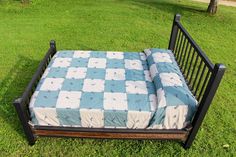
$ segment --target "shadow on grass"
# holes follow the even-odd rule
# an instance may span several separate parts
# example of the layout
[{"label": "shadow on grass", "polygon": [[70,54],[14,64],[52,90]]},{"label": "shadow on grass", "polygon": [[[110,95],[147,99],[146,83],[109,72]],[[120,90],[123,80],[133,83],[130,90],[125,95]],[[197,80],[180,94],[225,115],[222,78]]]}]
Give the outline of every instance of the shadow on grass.
[{"label": "shadow on grass", "polygon": [[13,105],[12,104],[14,100],[16,98],[21,96],[28,83],[36,70],[37,67],[39,63],[39,61],[34,60],[21,56],[20,56],[16,62],[9,71],[8,73],[3,80],[0,80],[0,117],[5,121],[3,122],[7,124],[8,125],[14,130],[20,134],[23,135],[23,130],[21,126],[19,119],[18,121],[18,116]]},{"label": "shadow on grass", "polygon": [[156,1],[138,0],[131,0],[136,3],[134,4],[136,5],[143,6],[147,6],[147,5],[155,8],[164,12],[167,12],[169,14],[174,14],[178,13],[182,14],[187,11],[187,12],[198,13],[206,13],[206,9],[195,5],[192,6],[184,4],[177,2],[164,0],[162,1]]}]

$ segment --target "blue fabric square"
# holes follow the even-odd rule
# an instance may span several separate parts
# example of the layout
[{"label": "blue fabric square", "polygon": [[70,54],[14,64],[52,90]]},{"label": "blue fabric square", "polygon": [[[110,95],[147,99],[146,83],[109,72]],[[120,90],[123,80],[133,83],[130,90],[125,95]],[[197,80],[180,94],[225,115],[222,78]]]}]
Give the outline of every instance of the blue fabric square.
[{"label": "blue fabric square", "polygon": [[106,51],[92,51],[90,54],[90,58],[106,58]]},{"label": "blue fabric square", "polygon": [[139,53],[135,52],[124,52],[124,59],[135,60],[140,60],[140,57]]},{"label": "blue fabric square", "polygon": [[124,63],[125,65],[124,60],[116,59],[107,59],[107,66],[105,67],[110,68],[114,68],[115,69],[119,68],[124,69]]},{"label": "blue fabric square", "polygon": [[55,67],[57,68],[51,67],[47,76],[47,78],[65,78],[65,77],[67,73],[68,68],[67,70],[67,68]]},{"label": "blue fabric square", "polygon": [[87,67],[88,63],[88,58],[73,58],[71,63],[71,67]]},{"label": "blue fabric square", "polygon": [[74,54],[74,51],[64,51],[66,50],[57,52],[57,57],[62,58],[72,58]]},{"label": "blue fabric square", "polygon": [[30,112],[31,122],[36,125],[40,124],[39,123],[35,115],[35,112]]},{"label": "blue fabric square", "polygon": [[154,60],[152,56],[153,55],[149,55],[147,58],[147,63],[149,67],[153,64],[155,64]]},{"label": "blue fabric square", "polygon": [[125,93],[126,91],[125,85],[125,81],[119,80],[106,80],[105,83],[105,92],[112,92],[110,93],[116,92],[120,92]]},{"label": "blue fabric square", "polygon": [[146,85],[148,90],[148,94],[156,94],[156,89],[153,83],[153,82],[146,81]]},{"label": "blue fabric square", "polygon": [[156,88],[156,90],[161,89],[159,88],[163,88],[163,83],[162,85],[161,79],[159,75],[156,75],[153,80],[154,84]]},{"label": "blue fabric square", "polygon": [[142,81],[145,80],[145,75],[143,70],[137,70],[131,69],[133,70],[127,69],[125,71],[126,76],[125,74],[126,78],[126,80],[138,81]]},{"label": "blue fabric square", "polygon": [[105,69],[93,68],[88,68],[87,71],[86,78],[95,79],[103,79],[104,80],[105,79],[105,75],[106,73]]},{"label": "blue fabric square", "polygon": [[146,61],[142,61],[142,65],[144,70],[149,70],[149,69],[148,65]]},{"label": "blue fabric square", "polygon": [[81,91],[83,87],[83,84],[84,80],[82,79],[65,79],[63,83],[62,88],[61,90],[72,91]]},{"label": "blue fabric square", "polygon": [[81,96],[80,108],[93,109],[103,109],[103,101],[104,93],[92,92],[83,92]]},{"label": "blue fabric square", "polygon": [[156,66],[158,70],[159,73],[171,73],[169,72],[176,73],[180,73],[180,71],[178,67],[179,66],[177,66],[173,63],[174,64],[170,63],[162,62],[161,63],[157,63]]},{"label": "blue fabric square", "polygon": [[190,92],[191,91],[188,91],[184,88],[180,86],[167,86],[169,87],[164,87],[165,95],[167,104],[170,106],[176,106],[180,104],[187,105],[190,107],[196,107],[196,103],[195,99]]},{"label": "blue fabric square", "polygon": [[79,125],[80,127],[81,123],[80,113],[79,109],[74,109],[68,108],[70,109],[64,108],[58,108],[56,109],[58,120],[59,118],[60,125]]},{"label": "blue fabric square", "polygon": [[195,99],[190,92],[191,91],[187,91],[184,87],[177,86],[173,86],[175,87],[164,87],[165,94],[166,100],[166,104],[167,102],[168,106],[177,106],[181,104],[182,105],[187,105],[188,107],[188,109],[187,120],[191,120],[191,116],[196,112],[196,106],[197,104]]},{"label": "blue fabric square", "polygon": [[156,111],[152,117],[152,119],[151,119],[149,124],[151,125],[149,126],[164,124],[165,114],[166,109],[164,108],[160,108],[157,110]]},{"label": "blue fabric square", "polygon": [[126,127],[127,119],[127,112],[123,111],[119,111],[115,110],[111,111],[112,110],[106,110],[104,113],[104,122],[105,126],[120,127]]},{"label": "blue fabric square", "polygon": [[150,106],[149,99],[148,95],[144,94],[127,94],[128,108],[128,110],[139,111],[150,111]]},{"label": "blue fabric square", "polygon": [[172,53],[171,50],[166,49],[152,48],[149,50],[153,53],[158,53],[156,52],[163,53]]},{"label": "blue fabric square", "polygon": [[37,96],[37,99],[35,100],[34,107],[56,107],[57,99],[58,99],[59,91],[40,91]]}]

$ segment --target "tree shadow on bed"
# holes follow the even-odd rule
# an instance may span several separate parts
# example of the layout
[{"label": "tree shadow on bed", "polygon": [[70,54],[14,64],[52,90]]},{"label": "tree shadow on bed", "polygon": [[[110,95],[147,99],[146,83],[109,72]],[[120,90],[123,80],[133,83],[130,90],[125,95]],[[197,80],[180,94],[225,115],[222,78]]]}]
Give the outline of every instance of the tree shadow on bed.
[{"label": "tree shadow on bed", "polygon": [[24,135],[18,116],[13,105],[12,104],[14,100],[15,99],[21,96],[27,85],[31,79],[38,66],[40,61],[33,60],[23,56],[19,56],[16,62],[9,71],[7,75],[5,76],[3,80],[0,80],[0,117],[4,120],[4,124],[10,126],[13,130],[17,131],[20,135]]}]

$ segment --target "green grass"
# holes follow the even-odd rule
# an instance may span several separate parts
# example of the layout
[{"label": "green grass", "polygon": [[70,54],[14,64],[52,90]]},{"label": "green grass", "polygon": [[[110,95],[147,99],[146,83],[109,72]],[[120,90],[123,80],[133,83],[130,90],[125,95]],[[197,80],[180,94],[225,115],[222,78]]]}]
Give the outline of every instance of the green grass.
[{"label": "green grass", "polygon": [[[11,1],[1,0],[0,5],[0,124],[0,156],[104,156],[156,156],[160,155],[165,156],[232,156],[236,154],[236,53],[236,8],[220,6],[217,15],[211,16],[204,12],[208,5],[184,0],[177,1],[173,0],[155,0],[151,1],[141,0],[131,0],[127,1],[119,0],[96,1],[82,0],[78,1],[68,0],[35,0],[29,5],[23,5],[16,1]],[[182,21],[184,25],[197,42],[207,54],[213,62],[223,62],[227,67],[226,74],[214,100],[192,146],[189,150],[184,150],[178,142],[149,140],[104,140],[69,138],[39,138],[34,146],[29,146],[27,142],[15,110],[12,105],[12,101],[21,95],[32,76],[38,65],[48,48],[50,39],[55,39],[57,42],[58,49],[81,49],[129,51],[140,51],[145,48],[154,47],[158,47],[167,48],[172,22],[173,15],[178,12],[183,16]],[[222,146],[226,144],[230,145],[227,149]]]}]

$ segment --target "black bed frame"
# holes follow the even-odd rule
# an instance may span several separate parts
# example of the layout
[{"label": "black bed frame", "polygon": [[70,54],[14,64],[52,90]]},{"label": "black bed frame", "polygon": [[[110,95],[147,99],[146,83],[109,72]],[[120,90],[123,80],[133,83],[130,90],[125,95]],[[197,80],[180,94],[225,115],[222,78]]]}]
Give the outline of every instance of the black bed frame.
[{"label": "black bed frame", "polygon": [[184,148],[189,148],[191,145],[196,135],[203,120],[215,94],[225,71],[225,66],[222,64],[212,64],[212,63],[201,49],[195,42],[180,22],[180,15],[176,14],[174,18],[168,49],[172,50],[176,58],[176,60],[184,76],[189,88],[198,101],[199,102],[197,111],[192,120],[190,125],[183,129],[118,129],[96,128],[66,127],[44,126],[32,125],[30,121],[29,107],[28,106],[32,95],[41,77],[54,54],[57,52],[56,47],[56,43],[52,40],[50,43],[50,47],[47,53],[41,62],[36,72],[24,92],[22,96],[14,101],[14,105],[18,114],[19,118],[24,130],[26,136],[30,145],[34,144],[38,136],[70,137],[93,138],[131,139],[145,139],[178,140],[183,142]]}]

